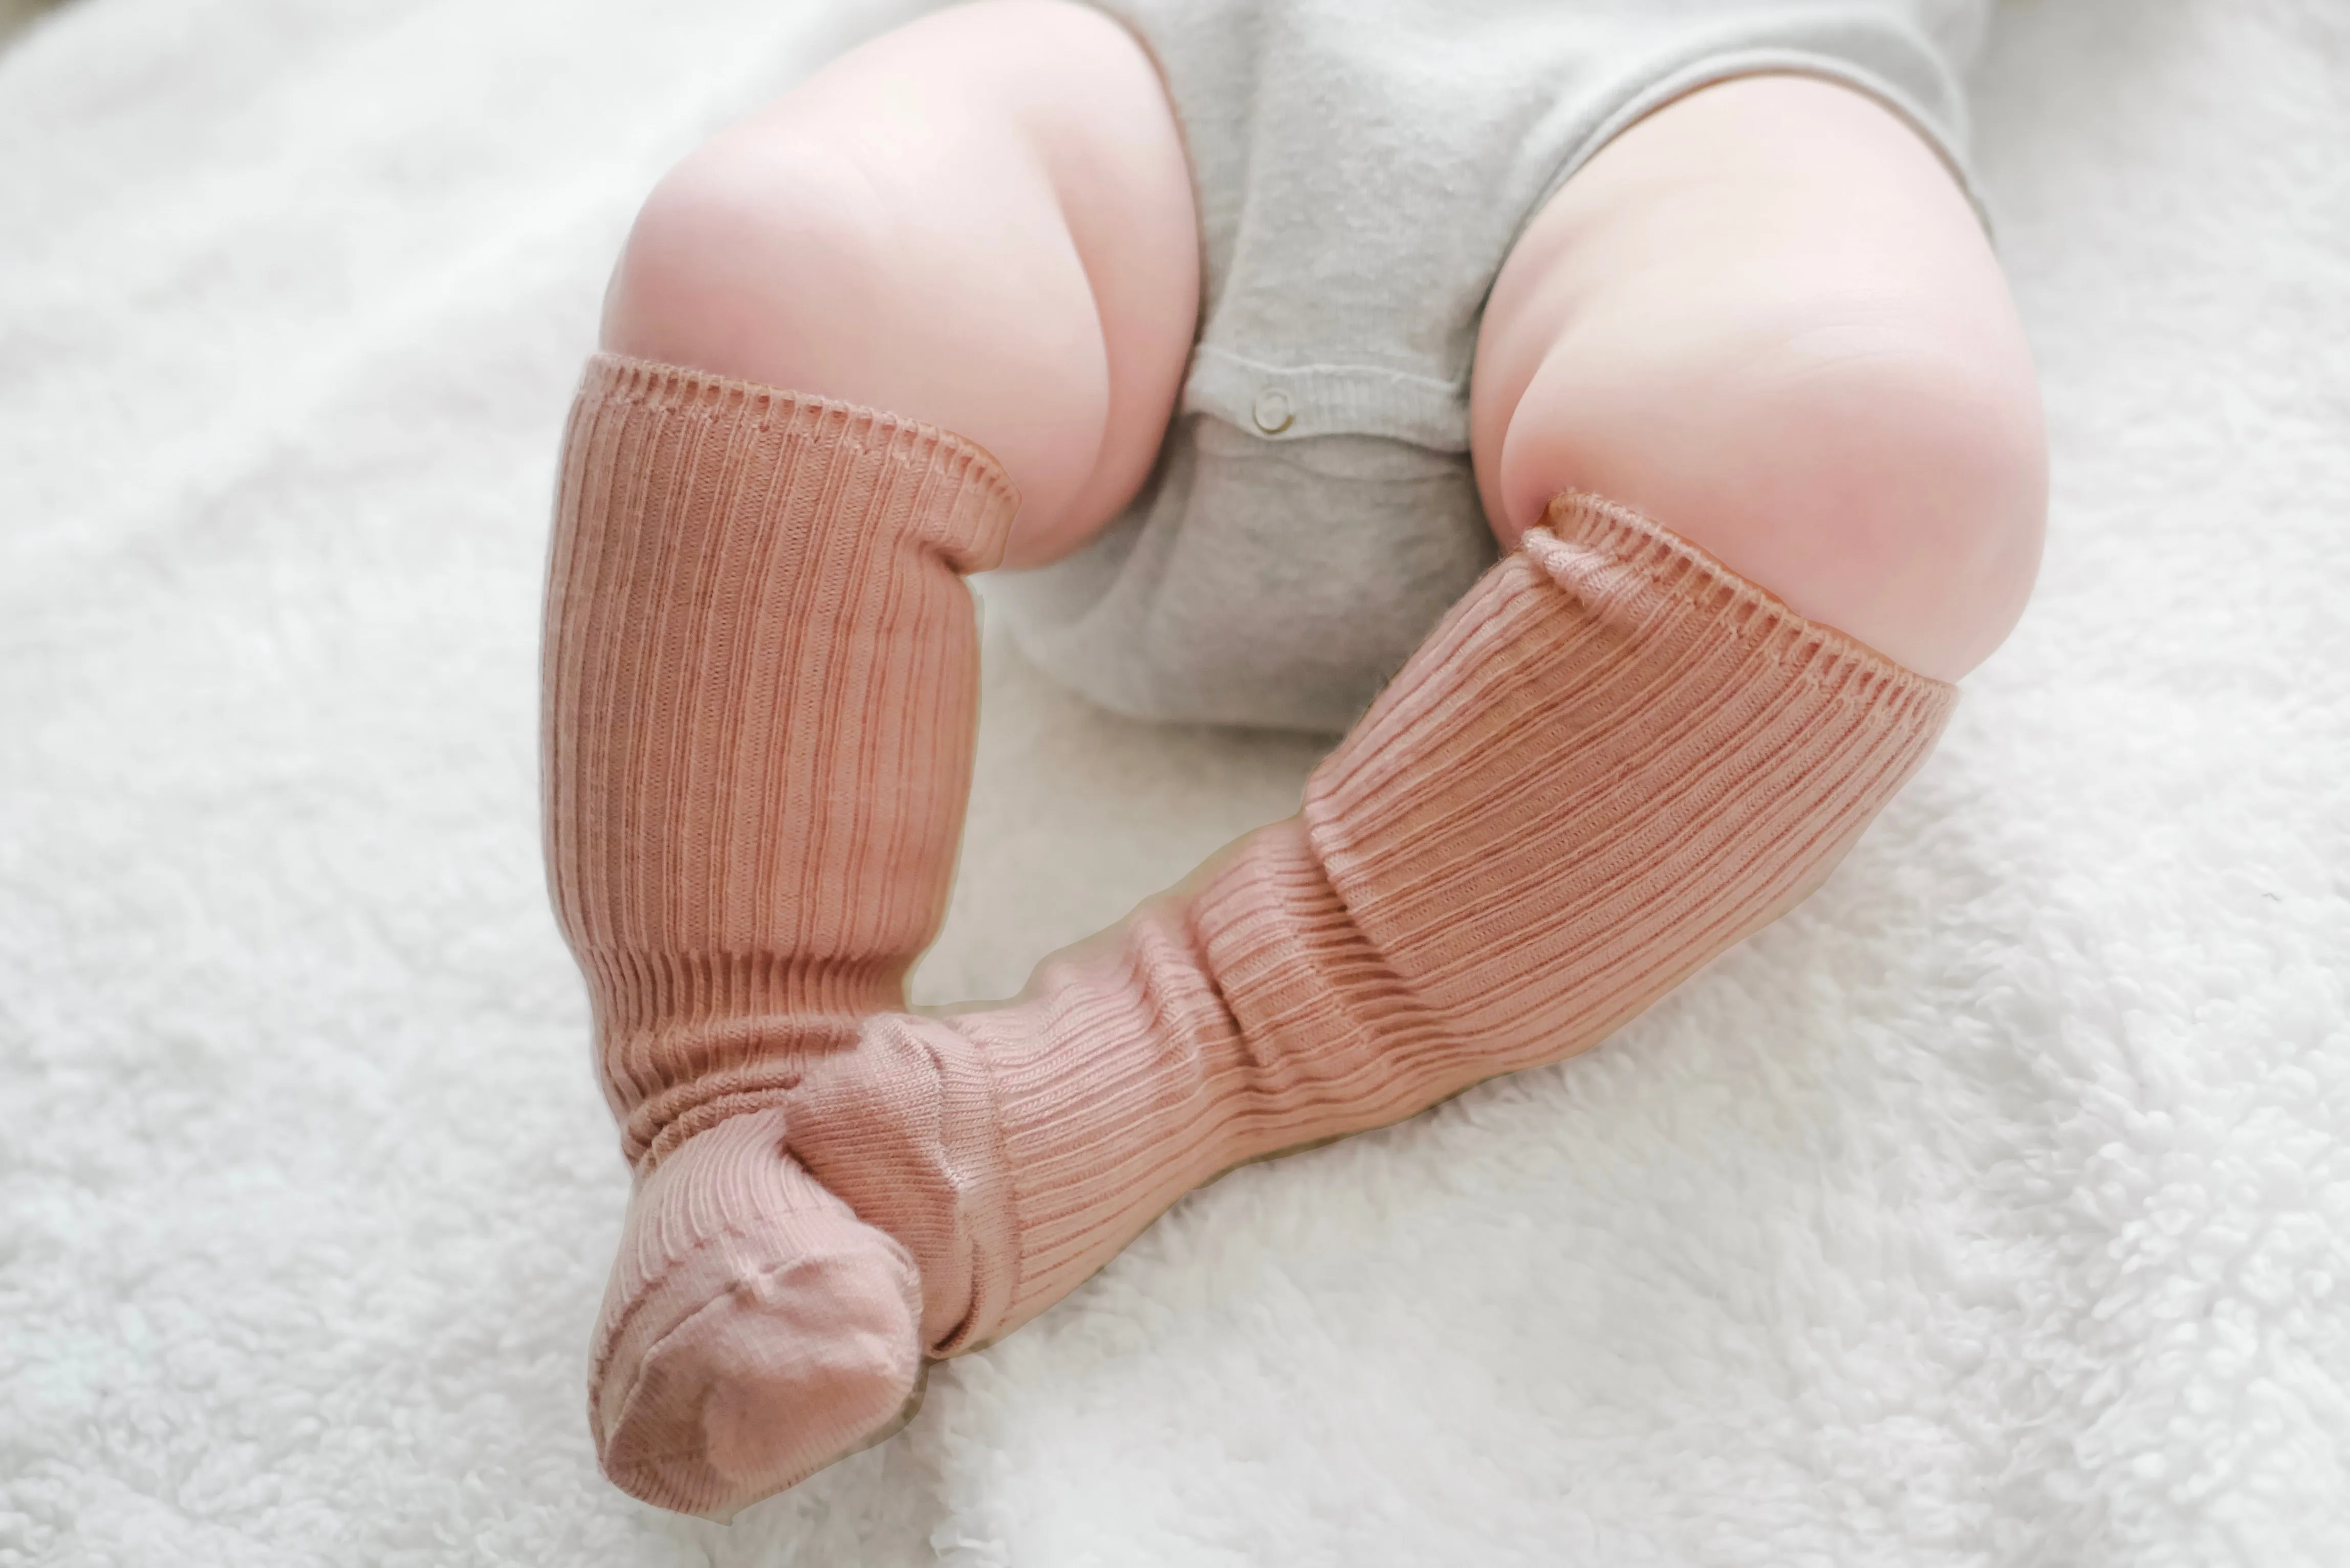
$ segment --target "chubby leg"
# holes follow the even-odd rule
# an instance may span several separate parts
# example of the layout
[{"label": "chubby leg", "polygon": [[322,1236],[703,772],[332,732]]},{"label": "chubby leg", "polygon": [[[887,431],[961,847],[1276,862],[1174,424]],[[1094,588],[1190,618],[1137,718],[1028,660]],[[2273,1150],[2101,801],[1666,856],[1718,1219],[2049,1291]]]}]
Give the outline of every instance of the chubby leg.
[{"label": "chubby leg", "polygon": [[1055,0],[992,0],[940,12],[878,39],[832,64],[793,94],[700,148],[657,186],[632,232],[608,298],[603,346],[616,353],[860,404],[957,432],[999,459],[1022,498],[1005,565],[1039,566],[1081,545],[1140,488],[1173,408],[1199,309],[1198,241],[1190,178],[1177,127],[1151,64],[1132,37],[1097,13]]},{"label": "chubby leg", "polygon": [[1496,282],[1482,327],[1472,389],[1472,446],[1486,510],[1507,545],[1562,492],[1596,492],[1638,509],[1787,602],[1923,674],[1954,680],[1990,654],[2019,617],[2037,567],[2045,501],[2046,459],[2036,385],[2012,302],[1978,222],[1951,176],[1919,136],[1874,99],[1816,78],[1770,76],[1733,79],[1680,99],[1628,130],[1575,174],[1530,224]]},{"label": "chubby leg", "polygon": [[[588,978],[606,1088],[638,1177],[592,1358],[590,1417],[607,1472],[636,1495],[681,1510],[724,1512],[870,1440],[909,1400],[924,1353],[956,1327],[936,1316],[954,1264],[878,1229],[790,1158],[790,1095],[827,1057],[857,1051],[863,1019],[904,1008],[903,978],[941,919],[971,774],[978,649],[965,573],[1071,549],[1140,483],[1169,411],[1196,307],[1190,191],[1170,112],[1147,59],[1123,31],[1073,5],[1008,2],[941,13],[845,58],[790,100],[700,151],[657,190],[632,235],[609,301],[607,348],[589,366],[566,435],[543,653],[546,847],[557,919]],[[973,1086],[959,1079],[948,1096],[959,1117]]]}]

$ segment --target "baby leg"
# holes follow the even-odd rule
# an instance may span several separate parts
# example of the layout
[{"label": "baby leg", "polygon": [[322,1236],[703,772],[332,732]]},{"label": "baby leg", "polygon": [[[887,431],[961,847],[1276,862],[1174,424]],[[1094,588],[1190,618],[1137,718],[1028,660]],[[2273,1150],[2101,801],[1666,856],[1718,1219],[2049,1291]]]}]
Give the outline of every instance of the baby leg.
[{"label": "baby leg", "polygon": [[1472,389],[1472,450],[1488,514],[1507,545],[1562,492],[1596,493],[1639,509],[1813,618],[1833,625],[1919,673],[1953,680],[1988,656],[2020,616],[2039,560],[2047,463],[2035,380],[2012,303],[1980,224],[1955,182],[1919,135],[1871,98],[1818,78],[1773,76],[1734,79],[1681,99],[1627,130],[1578,171],[1533,221],[1497,280],[1483,322]]},{"label": "baby leg", "polygon": [[687,1511],[729,1511],[870,1439],[908,1401],[925,1347],[941,1339],[903,1239],[875,1230],[787,1157],[786,1097],[816,1060],[856,1047],[863,1016],[904,1007],[903,977],[941,921],[967,790],[976,713],[977,640],[964,573],[1073,548],[1141,483],[1170,410],[1196,310],[1195,240],[1181,148],[1150,64],[1123,31],[1073,5],[1024,3],[966,6],[918,23],[843,59],[787,101],[694,153],[652,196],[630,240],[609,300],[606,353],[590,364],[567,431],[546,611],[544,743],[548,863],[558,919],[588,977],[606,1087],[639,1178],[598,1332],[590,1416],[607,1471],[636,1495]]}]

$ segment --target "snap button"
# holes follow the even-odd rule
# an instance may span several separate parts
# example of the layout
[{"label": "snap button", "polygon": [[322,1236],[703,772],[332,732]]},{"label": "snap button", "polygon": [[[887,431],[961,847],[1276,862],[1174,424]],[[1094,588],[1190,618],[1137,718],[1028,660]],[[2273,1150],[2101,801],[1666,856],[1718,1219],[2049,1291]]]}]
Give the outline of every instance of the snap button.
[{"label": "snap button", "polygon": [[1255,396],[1253,407],[1253,418],[1260,431],[1269,435],[1283,432],[1294,423],[1295,414],[1291,400],[1286,392],[1277,388],[1265,388]]}]

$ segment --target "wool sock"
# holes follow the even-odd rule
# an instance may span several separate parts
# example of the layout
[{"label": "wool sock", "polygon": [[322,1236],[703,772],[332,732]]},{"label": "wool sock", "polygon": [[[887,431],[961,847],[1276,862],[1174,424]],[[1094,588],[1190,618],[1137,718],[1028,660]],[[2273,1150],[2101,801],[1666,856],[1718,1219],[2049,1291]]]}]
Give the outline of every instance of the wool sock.
[{"label": "wool sock", "polygon": [[[1956,693],[1796,613],[1652,522],[1598,499],[1570,495],[1461,601],[1311,780],[1300,815],[1248,836],[1108,933],[1046,961],[1015,1002],[943,1017],[912,1016],[887,995],[934,922],[969,767],[970,725],[875,706],[939,686],[890,672],[972,659],[969,608],[951,576],[994,556],[924,516],[971,518],[1009,500],[953,438],[806,400],[651,367],[591,369],[567,462],[549,633],[549,840],[560,913],[591,980],[607,1075],[641,1174],[601,1334],[593,1411],[607,1472],[632,1493],[671,1508],[722,1512],[782,1487],[871,1437],[903,1403],[916,1361],[983,1345],[1065,1296],[1185,1191],[1243,1161],[1400,1119],[1485,1078],[1587,1048],[1814,888],[1931,748]],[[934,896],[926,921],[899,920],[889,986],[771,981],[847,961],[845,938],[918,885]],[[792,590],[785,559],[837,562],[816,578],[923,584],[847,596]],[[933,509],[856,500],[855,485],[793,477],[847,462],[892,496],[930,495]],[[925,456],[897,468],[818,452],[870,442]],[[895,802],[879,835],[858,801]],[[799,774],[757,757],[835,759]],[[825,541],[778,551],[768,535]]]},{"label": "wool sock", "polygon": [[[903,977],[942,919],[968,789],[976,723],[978,653],[973,605],[962,574],[995,565],[1016,503],[1000,466],[970,441],[903,419],[671,367],[600,355],[589,362],[567,431],[546,605],[543,735],[546,855],[558,921],[588,981],[603,1083],[638,1178],[593,1352],[589,1413],[606,1470],[627,1490],[674,1508],[705,1511],[783,1486],[868,1438],[909,1403],[921,1359],[923,1287],[907,1252],[782,1156],[784,1100],[808,1063],[856,1047],[862,1018],[904,1008]],[[930,1247],[930,1266],[951,1293],[945,1248]]]}]

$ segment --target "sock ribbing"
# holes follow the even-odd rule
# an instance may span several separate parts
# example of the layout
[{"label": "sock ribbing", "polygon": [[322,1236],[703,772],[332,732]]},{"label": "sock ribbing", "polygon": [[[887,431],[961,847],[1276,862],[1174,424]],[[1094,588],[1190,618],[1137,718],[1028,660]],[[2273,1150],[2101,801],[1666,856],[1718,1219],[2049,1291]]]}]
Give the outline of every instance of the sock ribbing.
[{"label": "sock ribbing", "polygon": [[903,977],[941,919],[969,784],[977,702],[976,620],[962,576],[1000,559],[1015,497],[994,460],[962,438],[897,417],[692,371],[601,354],[589,362],[567,433],[544,659],[546,852],[556,913],[591,988],[603,1075],[631,1161],[646,1164],[723,1118],[776,1102],[806,1056],[852,1046],[862,1016],[904,1007]]},{"label": "sock ribbing", "polygon": [[1956,694],[1811,621],[1635,513],[1570,496],[1458,606],[1309,784],[1300,815],[1250,835],[1113,931],[1045,962],[1017,1002],[941,1020],[903,1013],[903,975],[941,919],[970,771],[976,704],[976,627],[962,575],[999,559],[1014,497],[992,459],[953,435],[868,410],[675,369],[599,356],[573,410],[559,504],[546,650],[547,851],[558,919],[588,978],[605,1082],[639,1179],[598,1335],[590,1412],[608,1471],[633,1494],[675,1508],[725,1510],[787,1484],[872,1435],[910,1389],[916,1353],[948,1355],[995,1338],[1068,1293],[1188,1189],[1242,1161],[1401,1119],[1482,1079],[1566,1056],[1595,1043],[1815,886],[1931,749]]},{"label": "sock ribbing", "polygon": [[1184,1192],[1242,1161],[1399,1120],[1486,1078],[1565,1057],[1596,1043],[1814,888],[1932,748],[1956,694],[1796,612],[1642,517],[1592,497],[1571,496],[1461,604],[1309,783],[1301,815],[1247,836],[1180,890],[1138,909],[1116,942],[1048,963],[1011,1008],[954,1018],[994,1081],[1017,1255],[1000,1321],[970,1324],[967,1344],[997,1336],[1074,1288]]},{"label": "sock ribbing", "polygon": [[[723,1512],[795,1481],[882,1429],[919,1386],[924,1287],[907,1246],[873,1228],[791,1158],[786,1106],[809,1071],[856,1048],[864,1019],[904,1007],[903,977],[942,919],[970,780],[978,696],[976,614],[962,576],[1000,560],[1016,497],[994,460],[963,439],[893,415],[608,354],[590,360],[571,413],[557,500],[543,661],[546,848],[556,919],[588,981],[602,1080],[638,1178],[594,1343],[588,1414],[606,1473],[632,1494],[673,1509]],[[1002,1295],[951,1271],[951,1242],[928,1259],[940,1293]]]}]

